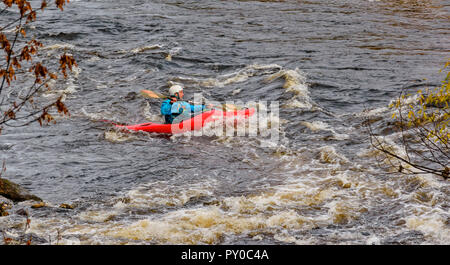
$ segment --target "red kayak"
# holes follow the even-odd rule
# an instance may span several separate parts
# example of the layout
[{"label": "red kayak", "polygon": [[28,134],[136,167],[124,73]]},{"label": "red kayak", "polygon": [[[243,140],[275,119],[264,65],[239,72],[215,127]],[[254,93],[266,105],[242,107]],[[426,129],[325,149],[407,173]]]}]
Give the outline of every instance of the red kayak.
[{"label": "red kayak", "polygon": [[120,128],[125,128],[129,130],[151,132],[169,134],[176,134],[191,131],[199,130],[204,127],[207,123],[212,122],[221,118],[230,119],[234,119],[247,118],[253,115],[256,109],[253,108],[246,108],[248,109],[230,111],[214,110],[205,111],[200,114],[176,124],[163,124],[150,122],[146,123],[131,125],[115,125]]}]

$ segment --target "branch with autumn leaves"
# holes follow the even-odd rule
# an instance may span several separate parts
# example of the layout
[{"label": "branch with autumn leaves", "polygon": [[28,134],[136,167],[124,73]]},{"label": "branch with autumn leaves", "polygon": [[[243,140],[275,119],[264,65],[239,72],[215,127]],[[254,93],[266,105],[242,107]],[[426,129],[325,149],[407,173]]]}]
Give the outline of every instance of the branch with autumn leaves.
[{"label": "branch with autumn leaves", "polygon": [[[72,71],[73,67],[77,65],[72,55],[65,53],[60,56],[58,61],[51,65],[58,68],[52,71],[40,61],[34,62],[38,57],[39,51],[44,45],[38,40],[27,36],[27,26],[37,20],[39,12],[43,12],[51,4],[44,0],[41,3],[39,8],[33,8],[30,1],[22,0],[2,0],[4,7],[0,9],[0,14],[9,9],[15,9],[19,11],[16,19],[11,19],[4,25],[0,25],[0,111],[0,134],[3,125],[7,126],[16,127],[25,126],[33,122],[48,123],[54,120],[53,116],[49,113],[50,109],[55,108],[61,115],[69,115],[69,111],[63,101],[62,96],[53,101],[38,107],[34,104],[36,95],[44,88],[50,89],[49,82],[58,79],[58,72],[61,73],[65,80],[68,76],[68,70]],[[14,100],[4,100],[7,98],[5,88],[13,89],[19,89],[26,92]],[[70,0],[55,0],[54,5],[62,11],[64,6]],[[23,88],[30,75],[26,73],[31,73],[31,79],[32,85],[27,89]],[[25,113],[24,106],[28,105],[32,108]],[[20,88],[13,88],[14,82],[17,82],[16,86]],[[8,94],[8,99],[11,92],[11,90]]]},{"label": "branch with autumn leaves", "polygon": [[394,110],[392,117],[398,134],[398,140],[399,148],[394,147],[398,145],[392,141],[387,140],[374,132],[369,119],[365,120],[371,146],[382,154],[382,161],[388,164],[402,173],[415,174],[422,174],[427,173],[442,177],[444,179],[449,179],[450,175],[450,62],[449,58],[440,72],[447,71],[441,86],[424,90],[419,90],[415,93],[409,94],[402,90],[400,96],[389,105],[390,109]]},{"label": "branch with autumn leaves", "polygon": [[[46,8],[50,7],[51,3],[41,0],[39,8],[33,8],[30,1],[20,0],[0,0],[0,128],[0,134],[4,126],[15,127],[22,127],[34,122],[39,122],[41,126],[55,120],[51,113],[52,108],[62,115],[70,115],[62,96],[52,100],[42,99],[37,95],[45,89],[50,90],[50,84],[58,80],[58,75],[62,75],[63,79],[68,78],[68,71],[72,71],[73,67],[77,66],[73,56],[64,52],[54,63],[49,62],[49,58],[40,58],[39,53],[40,49],[44,47],[43,43],[28,34],[29,27]],[[64,6],[70,0],[55,0],[54,5],[62,11]],[[24,236],[30,225],[31,220],[26,211],[23,212],[26,217]],[[7,237],[2,230],[4,244],[10,244],[14,243],[12,238]],[[0,178],[6,170],[5,161],[4,161],[0,171]],[[0,213],[5,214],[4,205],[0,204]],[[31,234],[25,243],[29,245],[32,239]],[[19,239],[18,244],[24,243]],[[34,0],[33,5],[38,4]],[[7,12],[9,10],[14,12]]]}]

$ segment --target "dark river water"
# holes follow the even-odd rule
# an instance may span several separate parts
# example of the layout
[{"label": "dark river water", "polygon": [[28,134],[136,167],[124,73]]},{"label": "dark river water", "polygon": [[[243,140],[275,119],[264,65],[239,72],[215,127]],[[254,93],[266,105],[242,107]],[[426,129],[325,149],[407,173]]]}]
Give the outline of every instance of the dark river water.
[{"label": "dark river water", "polygon": [[[14,209],[29,208],[31,222],[29,230],[40,244],[55,243],[58,236],[60,244],[411,244],[450,244],[449,183],[430,175],[396,175],[379,166],[376,150],[371,149],[363,122],[367,119],[378,120],[372,126],[394,142],[398,135],[387,129],[393,112],[387,106],[403,90],[440,86],[443,77],[439,70],[450,55],[450,2],[434,0],[415,1],[323,0],[299,1],[165,1],[71,0],[62,13],[51,7],[41,15],[28,31],[44,43],[40,57],[57,58],[64,51],[73,55],[78,65],[65,82],[56,84],[40,96],[52,99],[62,94],[72,116],[59,118],[56,124],[41,127],[37,124],[18,129],[6,127],[0,138],[0,159],[7,162],[5,177],[20,184],[45,201],[48,207],[30,209],[31,202],[16,203]],[[99,120],[106,119],[130,124],[163,120],[159,113],[160,100],[140,97],[139,91],[146,88],[166,94],[169,84],[184,84],[187,100],[197,93],[212,101],[279,102],[279,114],[272,123],[280,136],[276,140],[261,136],[182,136],[164,137],[154,134],[122,132]],[[23,216],[0,217],[0,228],[14,227],[23,222]],[[9,11],[0,16],[2,25],[15,14]],[[62,202],[74,205],[74,210],[58,208]],[[13,228],[6,231],[12,235],[19,232]]]}]

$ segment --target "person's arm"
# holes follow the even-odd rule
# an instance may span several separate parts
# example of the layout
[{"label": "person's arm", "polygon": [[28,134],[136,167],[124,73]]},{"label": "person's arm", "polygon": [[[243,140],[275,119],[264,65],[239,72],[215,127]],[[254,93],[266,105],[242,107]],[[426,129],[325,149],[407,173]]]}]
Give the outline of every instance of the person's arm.
[{"label": "person's arm", "polygon": [[205,108],[205,106],[203,105],[194,105],[190,104],[191,112],[200,112],[204,110]]},{"label": "person's arm", "polygon": [[170,102],[164,101],[161,106],[161,109],[160,110],[162,115],[170,115],[171,113],[171,104],[168,103]]}]

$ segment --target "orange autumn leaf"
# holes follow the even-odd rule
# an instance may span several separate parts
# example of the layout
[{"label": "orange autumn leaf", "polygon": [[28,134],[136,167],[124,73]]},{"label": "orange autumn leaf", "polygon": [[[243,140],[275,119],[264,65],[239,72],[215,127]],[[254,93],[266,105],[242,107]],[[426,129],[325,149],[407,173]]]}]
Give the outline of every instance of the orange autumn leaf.
[{"label": "orange autumn leaf", "polygon": [[59,0],[55,0],[55,3],[57,7],[61,9],[62,12],[63,10],[63,6],[64,6],[66,1],[67,1],[68,4],[69,2],[69,0]]},{"label": "orange autumn leaf", "polygon": [[13,0],[3,0],[4,4],[9,7],[11,7],[13,2]]},{"label": "orange autumn leaf", "polygon": [[47,7],[47,2],[44,0],[43,0],[41,4],[41,10],[42,10]]}]

